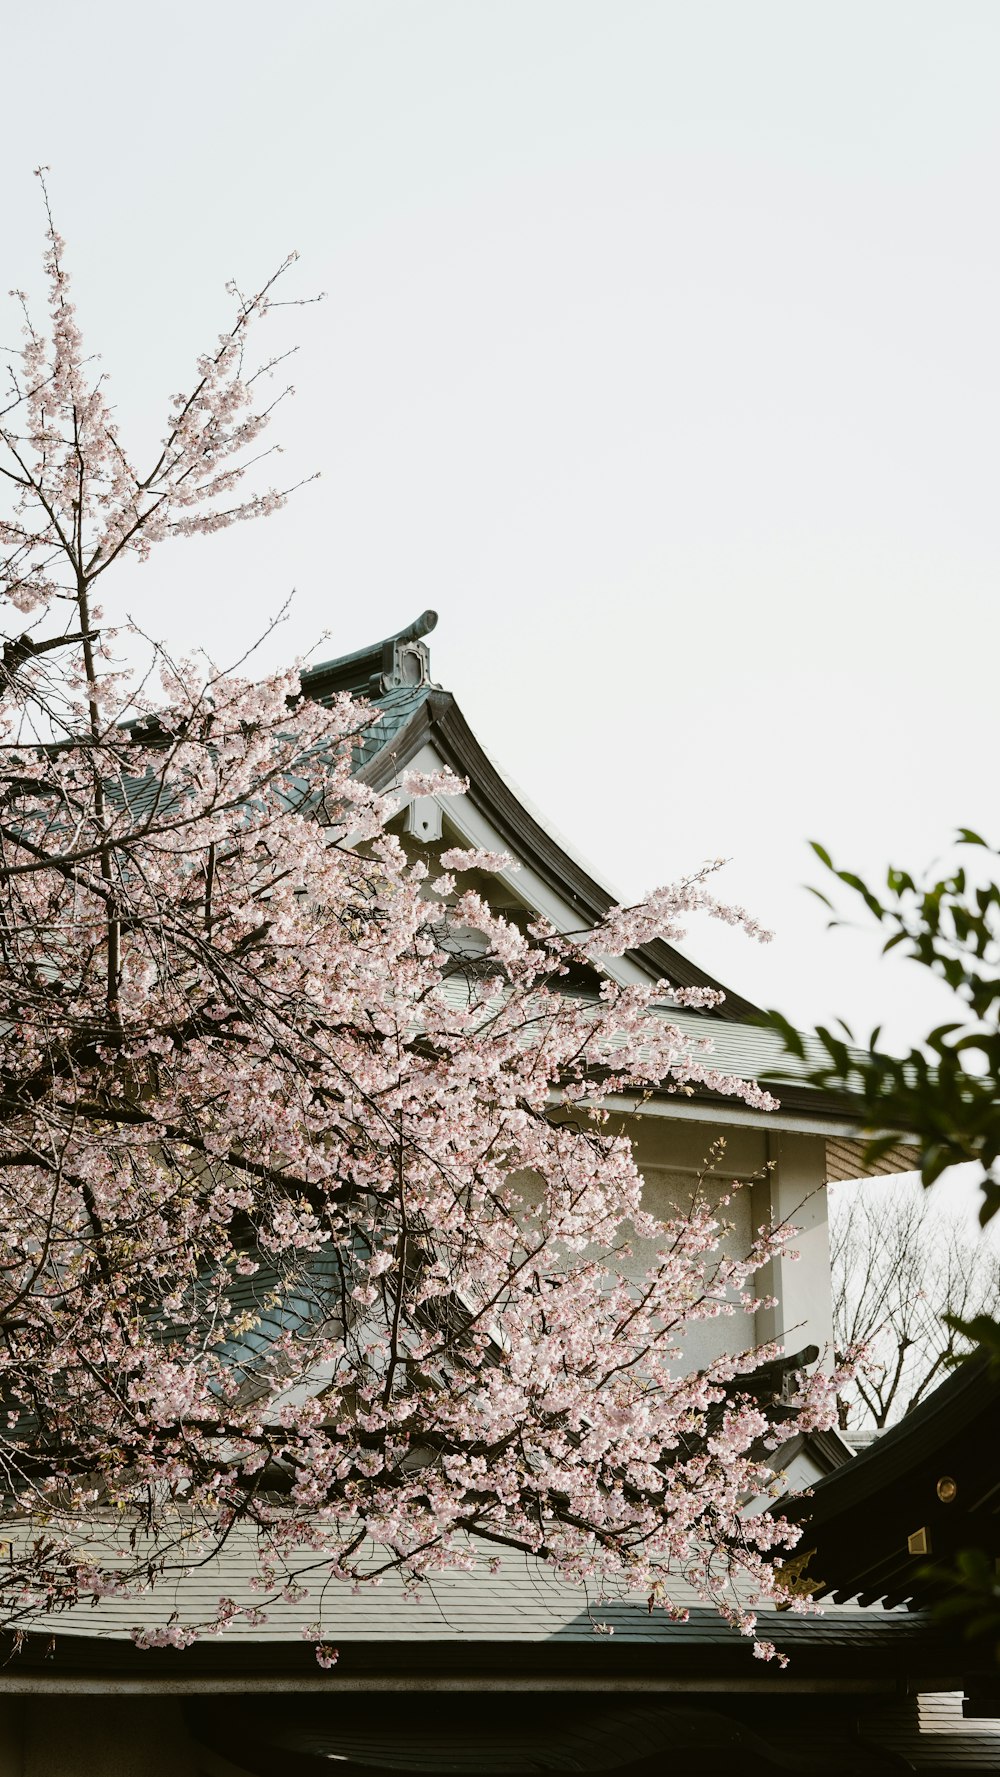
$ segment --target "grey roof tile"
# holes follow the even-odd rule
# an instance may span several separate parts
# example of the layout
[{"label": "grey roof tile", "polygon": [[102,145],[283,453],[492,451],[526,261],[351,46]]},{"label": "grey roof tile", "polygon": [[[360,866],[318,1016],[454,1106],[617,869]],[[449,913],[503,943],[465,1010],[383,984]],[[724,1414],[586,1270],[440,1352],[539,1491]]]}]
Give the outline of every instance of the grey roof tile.
[{"label": "grey roof tile", "polygon": [[[533,1557],[510,1555],[496,1574],[489,1573],[484,1556],[473,1571],[450,1571],[423,1585],[419,1598],[408,1600],[399,1579],[388,1575],[378,1587],[364,1586],[356,1591],[348,1584],[302,1574],[311,1596],[304,1600],[267,1602],[267,1624],[255,1626],[237,1618],[227,1635],[241,1642],[301,1641],[303,1625],[321,1618],[324,1635],[335,1641],[538,1642],[591,1643],[603,1636],[597,1625],[607,1625],[618,1643],[721,1645],[732,1643],[736,1633],[681,1580],[673,1588],[675,1604],[690,1611],[687,1623],[673,1622],[663,1609],[650,1613],[644,1600],[626,1596],[602,1600],[594,1590],[570,1585]],[[74,1636],[126,1638],[134,1625],[156,1626],[176,1616],[182,1623],[197,1624],[213,1615],[222,1596],[251,1607],[264,1606],[265,1597],[250,1586],[256,1563],[250,1537],[236,1534],[220,1555],[175,1580],[165,1579],[150,1593],[134,1599],[106,1599],[40,1621],[37,1628]],[[909,1613],[870,1613],[831,1606],[820,1616],[801,1616],[769,1610],[759,1613],[759,1634],[785,1648],[812,1644],[865,1645],[881,1633],[890,1615],[902,1637],[919,1633],[921,1620]]]}]

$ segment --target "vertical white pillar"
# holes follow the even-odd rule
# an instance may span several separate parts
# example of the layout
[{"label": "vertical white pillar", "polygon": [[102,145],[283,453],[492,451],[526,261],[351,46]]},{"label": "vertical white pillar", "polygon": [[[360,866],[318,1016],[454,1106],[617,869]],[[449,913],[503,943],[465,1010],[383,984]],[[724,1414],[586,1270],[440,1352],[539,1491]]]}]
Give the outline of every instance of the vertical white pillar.
[{"label": "vertical white pillar", "polygon": [[761,1342],[780,1341],[789,1355],[812,1343],[818,1346],[825,1366],[832,1358],[832,1298],[827,1210],[825,1141],[822,1136],[775,1132],[768,1137],[770,1157],[775,1163],[767,1181],[753,1189],[754,1225],[791,1223],[798,1231],[789,1246],[800,1255],[796,1261],[782,1254],[772,1261],[759,1278],[760,1293],[777,1297],[775,1308],[760,1310],[756,1317],[756,1335]]}]

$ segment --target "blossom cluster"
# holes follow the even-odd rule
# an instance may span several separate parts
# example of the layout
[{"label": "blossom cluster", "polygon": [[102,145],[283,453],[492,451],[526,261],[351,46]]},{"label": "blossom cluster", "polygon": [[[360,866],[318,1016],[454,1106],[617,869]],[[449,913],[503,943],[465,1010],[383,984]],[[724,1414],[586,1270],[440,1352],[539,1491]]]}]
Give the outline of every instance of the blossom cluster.
[{"label": "blossom cluster", "polygon": [[[220,508],[262,426],[241,359],[247,329],[267,311],[270,286],[246,303],[172,411],[152,472],[136,473],[123,456],[101,379],[90,377],[69,299],[62,241],[49,226],[50,330],[26,327],[20,430],[3,421],[15,502],[0,531],[0,593],[32,634],[11,637],[0,698],[6,744],[0,757],[0,1477],[18,1551],[0,1571],[0,1612],[7,1624],[133,1586],[138,1600],[239,1529],[256,1539],[260,1593],[296,1596],[308,1576],[367,1586],[394,1570],[411,1587],[485,1549],[533,1554],[572,1581],[631,1588],[670,1611],[679,1580],[752,1630],[743,1594],[774,1588],[768,1557],[797,1533],[751,1500],[766,1495],[768,1415],[743,1383],[770,1351],[736,1350],[690,1371],[684,1337],[701,1320],[734,1311],[790,1231],[761,1229],[742,1257],[721,1256],[721,1215],[706,1202],[663,1222],[648,1213],[632,1144],[603,1117],[608,1093],[707,1088],[767,1109],[767,1095],[715,1069],[664,1008],[716,1000],[669,984],[621,987],[602,964],[702,911],[756,929],[695,877],[568,937],[492,907],[482,881],[511,860],[450,847],[430,865],[391,830],[397,806],[352,775],[352,756],[373,712],[346,697],[308,705],[293,671],[259,683],[161,657],[155,698],[101,655],[93,590],[111,564],[164,538],[268,511],[280,493]],[[831,1420],[830,1388],[820,1380],[802,1392],[802,1424]],[[190,1624],[139,1625],[140,1645],[186,1645]],[[220,1633],[245,1609],[224,1598],[209,1628]],[[111,1523],[120,1546],[102,1556],[95,1527]],[[320,1622],[310,1626],[323,1665],[335,1659]],[[569,970],[595,983],[589,996],[564,991]],[[418,792],[462,791],[454,779],[432,778]],[[455,974],[474,932],[476,970]]]}]

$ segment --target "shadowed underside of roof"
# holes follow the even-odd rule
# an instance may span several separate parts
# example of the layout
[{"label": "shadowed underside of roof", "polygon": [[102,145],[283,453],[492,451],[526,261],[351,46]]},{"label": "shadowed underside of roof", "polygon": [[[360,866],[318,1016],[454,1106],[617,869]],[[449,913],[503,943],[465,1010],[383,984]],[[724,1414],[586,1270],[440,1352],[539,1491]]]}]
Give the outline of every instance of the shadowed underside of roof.
[{"label": "shadowed underside of roof", "polygon": [[326,1760],[337,1759],[339,1769],[386,1777],[391,1773],[434,1773],[436,1777],[525,1777],[525,1773],[620,1773],[622,1777],[664,1777],[673,1773],[728,1777],[736,1770],[751,1777],[773,1772],[868,1777],[914,1767],[899,1760],[896,1750],[904,1723],[879,1721],[870,1740],[864,1724],[830,1706],[749,1708],[730,1697],[693,1705],[683,1699],[521,1698],[514,1709],[488,1697],[438,1699],[412,1696],[372,1711],[367,1700],[342,1699],[333,1704],[239,1705],[202,1704],[188,1707],[188,1721],[200,1740],[251,1772],[269,1775],[278,1765],[286,1777],[305,1777],[328,1768]]},{"label": "shadowed underside of roof", "polygon": [[866,1153],[868,1145],[865,1141],[828,1136],[826,1142],[827,1168],[827,1180],[831,1183],[852,1181],[864,1178],[889,1177],[916,1170],[919,1156],[915,1147],[901,1142],[871,1161]]}]

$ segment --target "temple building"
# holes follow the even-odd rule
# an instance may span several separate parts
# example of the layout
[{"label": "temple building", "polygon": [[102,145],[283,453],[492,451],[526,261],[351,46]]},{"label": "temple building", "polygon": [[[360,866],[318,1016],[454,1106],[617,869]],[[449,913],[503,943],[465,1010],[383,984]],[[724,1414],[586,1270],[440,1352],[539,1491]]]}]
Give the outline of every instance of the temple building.
[{"label": "temple building", "polygon": [[[685,1623],[630,1600],[597,1603],[527,1556],[437,1579],[412,1603],[395,1582],[341,1597],[328,1614],[340,1661],[321,1672],[303,1628],[309,1605],[278,1604],[263,1627],[239,1621],[222,1640],[140,1651],[129,1636],[136,1606],[110,1598],[51,1622],[0,1668],[0,1777],[104,1777],[302,1777],[336,1769],[366,1777],[583,1772],[665,1777],[721,1774],[1000,1770],[1000,1734],[991,1718],[998,1689],[990,1644],[970,1642],[934,1617],[926,1560],[973,1545],[1000,1554],[1000,1381],[970,1362],[899,1426],[857,1457],[837,1432],[795,1434],[773,1458],[804,1525],[797,1579],[824,1607],[818,1616],[764,1612],[759,1632],[790,1658],[787,1670],[753,1660],[751,1646],[694,1597]],[[851,1103],[782,1079],[772,1113],[705,1090],[615,1100],[612,1111],[634,1143],[651,1211],[665,1215],[683,1204],[719,1135],[726,1149],[709,1187],[723,1195],[737,1178],[757,1181],[734,1197],[732,1240],[741,1250],[762,1222],[794,1222],[800,1258],[775,1260],[761,1286],[775,1306],[701,1322],[685,1346],[692,1368],[720,1350],[780,1341],[786,1358],[758,1373],[759,1387],[777,1400],[801,1367],[830,1358],[833,1335],[826,1185],[865,1176],[865,1139]],[[540,916],[565,933],[593,924],[615,899],[511,788],[476,739],[453,694],[434,683],[427,638],[437,619],[428,612],[394,637],[307,671],[303,690],[319,703],[345,691],[371,698],[378,712],[359,752],[357,771],[376,789],[390,791],[404,772],[449,769],[469,784],[464,797],[420,796],[401,806],[394,822],[411,848],[459,845],[510,855],[519,868],[489,878],[492,904],[514,917]],[[751,1002],[731,992],[715,1010],[676,1012],[693,1043],[709,1036],[719,1069],[766,1085],[790,1066]],[[202,1618],[219,1597],[245,1594],[251,1559],[235,1540],[207,1567],[152,1600],[153,1615]],[[618,980],[720,987],[687,953],[656,941],[607,964]],[[911,1170],[913,1153],[901,1142],[875,1168],[886,1173]]]}]

